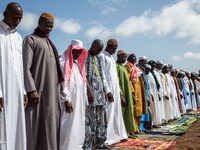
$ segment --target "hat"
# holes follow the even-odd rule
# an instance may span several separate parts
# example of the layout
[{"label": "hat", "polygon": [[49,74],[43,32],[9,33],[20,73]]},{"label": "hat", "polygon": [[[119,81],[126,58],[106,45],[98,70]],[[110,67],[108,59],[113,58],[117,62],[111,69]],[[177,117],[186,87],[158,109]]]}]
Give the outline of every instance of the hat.
[{"label": "hat", "polygon": [[155,61],[153,60],[151,60],[147,63],[151,66],[153,66],[155,63]]},{"label": "hat", "polygon": [[143,57],[139,57],[138,61],[139,59],[139,61],[142,60],[147,60],[147,57],[145,56],[141,56]]},{"label": "hat", "polygon": [[163,67],[168,67],[168,64],[163,64]]},{"label": "hat", "polygon": [[161,61],[156,61],[156,64],[161,65],[163,65],[163,62]]},{"label": "hat", "polygon": [[42,17],[43,18],[47,19],[53,22],[54,21],[54,17],[51,13],[47,12],[43,12],[40,16],[39,21]]},{"label": "hat", "polygon": [[107,45],[112,46],[118,46],[118,43],[116,39],[110,39],[107,41]]},{"label": "hat", "polygon": [[148,63],[147,65],[146,63],[145,68],[151,69],[151,67]]},{"label": "hat", "polygon": [[71,42],[71,45],[77,45],[75,46],[83,47],[83,42],[79,40],[75,39],[74,38]]},{"label": "hat", "polygon": [[119,50],[117,53],[117,55],[123,54],[127,54],[125,50]]}]

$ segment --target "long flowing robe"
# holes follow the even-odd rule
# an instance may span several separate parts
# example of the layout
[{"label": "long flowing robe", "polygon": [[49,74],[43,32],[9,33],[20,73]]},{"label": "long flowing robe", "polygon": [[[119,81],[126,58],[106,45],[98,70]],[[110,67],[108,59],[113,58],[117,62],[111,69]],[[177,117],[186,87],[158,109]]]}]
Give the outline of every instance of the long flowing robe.
[{"label": "long flowing robe", "polygon": [[28,102],[27,107],[25,112],[26,116],[27,145],[27,150],[55,150],[59,149],[60,120],[60,105],[59,86],[56,61],[53,50],[50,43],[48,42],[47,38],[43,38],[33,34],[26,36],[23,45],[24,74],[26,91],[29,92],[37,90],[39,97],[39,104],[37,105]]},{"label": "long flowing robe", "polygon": [[178,106],[181,114],[183,112],[182,107],[181,98],[180,94],[181,95],[179,86],[178,82],[178,78],[174,76],[173,75],[173,79],[175,84],[177,96],[178,102]]},{"label": "long flowing robe", "polygon": [[185,89],[187,93],[188,105],[187,103],[186,109],[187,109],[191,110],[192,108],[192,104],[190,96],[190,81],[186,75],[183,79],[185,84]]},{"label": "long flowing robe", "polygon": [[154,70],[155,72],[155,74],[157,78],[160,85],[160,88],[158,92],[160,99],[158,103],[160,104],[158,104],[159,108],[159,112],[161,115],[161,120],[163,124],[166,120],[165,116],[165,112],[164,101],[163,97],[164,93],[163,86],[162,76],[162,72],[156,69]]},{"label": "long flowing robe", "polygon": [[22,50],[22,39],[18,32],[10,32],[8,25],[0,21],[0,97],[2,97],[4,102],[4,107],[0,115],[0,150],[26,150],[26,133],[25,126],[24,101],[24,80],[23,73]]},{"label": "long flowing robe", "polygon": [[117,73],[116,64],[114,58],[109,53],[104,50],[102,53],[100,53],[99,57],[102,61],[102,67],[105,74],[105,78],[108,84],[110,90],[113,95],[114,98],[114,102],[112,103],[108,103],[107,106],[106,110],[107,112],[107,124],[108,122],[107,129],[107,138],[106,143],[110,145],[111,144],[118,142],[122,139],[124,139],[128,138],[127,135],[122,114],[122,109],[121,105],[120,92],[119,83]]},{"label": "long flowing robe", "polygon": [[195,93],[195,85],[196,87],[195,82],[194,80],[191,80],[191,86],[192,84],[191,93],[192,105],[192,109],[195,110],[197,110],[197,101]]},{"label": "long flowing robe", "polygon": [[131,86],[132,84],[131,89],[132,93],[134,93],[135,99],[135,103],[133,109],[134,107],[134,118],[136,130],[136,132],[139,132],[140,130],[140,121],[142,114],[145,114],[146,113],[146,109],[145,94],[144,84],[141,76],[138,73],[138,79],[136,81],[132,81],[131,78],[131,72],[133,68],[132,67],[128,62],[125,66],[125,67],[127,70],[128,75],[130,84]]},{"label": "long flowing robe", "polygon": [[160,110],[159,107],[160,109],[160,103],[158,95],[159,94],[157,88],[156,83],[152,74],[150,72],[147,76],[146,74],[146,77],[149,83],[149,88],[150,92],[153,97],[154,111],[154,117],[152,119],[152,124],[155,125],[161,124],[162,122]]},{"label": "long flowing robe", "polygon": [[118,77],[119,81],[120,89],[121,94],[123,95],[126,101],[127,105],[127,106],[122,108],[122,112],[126,129],[127,133],[130,133],[135,132],[134,114],[133,109],[133,101],[131,89],[129,80],[126,68],[121,64],[117,63],[116,62]]},{"label": "long flowing robe", "polygon": [[180,112],[178,104],[178,98],[177,94],[176,87],[173,77],[170,75],[168,75],[169,83],[169,85],[171,93],[171,97],[173,110],[173,118],[180,118],[181,115]]},{"label": "long flowing robe", "polygon": [[180,91],[181,99],[180,100],[182,108],[181,107],[182,111],[182,114],[185,114],[186,112],[186,106],[184,102],[184,100],[186,97],[186,92],[184,88],[185,88],[184,85],[184,83],[183,78],[178,78],[179,87]]},{"label": "long flowing robe", "polygon": [[200,107],[200,93],[199,95],[200,91],[200,83],[197,79],[195,83],[196,83],[196,89],[197,101],[197,105],[199,109]]},{"label": "long flowing robe", "polygon": [[[173,119],[173,114],[172,99],[172,95],[170,87],[170,82],[169,84],[170,80],[170,77],[169,79],[168,74],[162,74],[163,88],[163,93],[165,94],[163,94],[165,113],[165,117],[166,121],[168,121],[172,119]],[[165,98],[165,96],[168,96],[168,99]]]},{"label": "long flowing robe", "polygon": [[[72,70],[72,73],[68,84],[67,85],[63,83],[61,94],[61,122],[60,143],[60,150],[70,150],[75,149],[77,150],[82,148],[84,142],[85,134],[85,110],[87,102],[86,86],[83,81],[82,76],[81,76],[78,64],[74,62]],[[72,103],[73,111],[73,112],[69,114],[65,110],[65,103],[66,99]],[[64,70],[65,58],[64,54],[60,57],[60,61],[61,69]]]}]

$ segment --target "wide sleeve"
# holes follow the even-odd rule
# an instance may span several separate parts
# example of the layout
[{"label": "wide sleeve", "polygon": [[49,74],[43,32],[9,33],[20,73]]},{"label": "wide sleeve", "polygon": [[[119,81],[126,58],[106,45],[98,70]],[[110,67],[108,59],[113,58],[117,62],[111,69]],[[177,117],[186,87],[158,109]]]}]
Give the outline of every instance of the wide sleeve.
[{"label": "wide sleeve", "polygon": [[118,80],[120,91],[120,95],[123,95],[124,96],[122,88],[120,82],[121,81],[120,76],[121,73],[119,65],[116,63],[117,74],[118,76]]},{"label": "wide sleeve", "polygon": [[99,57],[100,65],[99,67],[100,69],[101,74],[102,72],[101,76],[102,74],[102,79],[105,92],[107,94],[111,92],[105,77],[105,73],[102,67],[103,65],[102,61]]},{"label": "wide sleeve", "polygon": [[2,86],[3,88],[3,84],[2,80],[3,82],[2,77],[3,70],[2,65],[3,65],[2,62],[2,58],[3,46],[4,46],[2,41],[1,38],[2,38],[0,35],[0,97],[3,97],[3,91]]},{"label": "wide sleeve", "polygon": [[74,78],[75,77],[71,76],[69,81],[65,81],[67,80],[64,73],[64,67],[65,63],[66,59],[65,61],[65,56],[63,55],[61,55],[60,59],[59,57],[61,71],[62,71],[64,79],[65,79],[64,82],[61,83],[62,89],[60,93],[61,101],[62,102],[68,101],[71,102],[72,98],[71,94],[72,96]]},{"label": "wide sleeve", "polygon": [[23,59],[24,75],[24,80],[25,88],[27,93],[32,91],[36,91],[36,88],[35,83],[33,79],[32,74],[30,70],[32,66],[32,64],[34,53],[34,41],[32,37],[28,36],[26,37],[25,38],[23,42],[23,49],[22,47],[23,53]]},{"label": "wide sleeve", "polygon": [[135,88],[131,80],[131,68],[127,63],[124,67],[126,68],[128,77],[130,84],[130,86],[132,93],[135,93]]}]

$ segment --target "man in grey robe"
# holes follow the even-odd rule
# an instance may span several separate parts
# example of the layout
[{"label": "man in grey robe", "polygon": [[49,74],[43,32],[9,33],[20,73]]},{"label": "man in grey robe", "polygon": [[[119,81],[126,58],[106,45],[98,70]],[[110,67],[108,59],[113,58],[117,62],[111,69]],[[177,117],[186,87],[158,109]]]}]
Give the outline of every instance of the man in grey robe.
[{"label": "man in grey robe", "polygon": [[54,16],[49,13],[45,12],[41,14],[38,22],[38,26],[35,30],[34,33],[25,37],[23,45],[24,76],[26,89],[29,101],[25,112],[26,116],[27,143],[27,150],[59,150],[60,111],[59,88],[59,83],[62,79],[61,71],[59,67],[58,56],[57,50],[49,38],[48,39],[49,35],[52,30],[54,21]]}]

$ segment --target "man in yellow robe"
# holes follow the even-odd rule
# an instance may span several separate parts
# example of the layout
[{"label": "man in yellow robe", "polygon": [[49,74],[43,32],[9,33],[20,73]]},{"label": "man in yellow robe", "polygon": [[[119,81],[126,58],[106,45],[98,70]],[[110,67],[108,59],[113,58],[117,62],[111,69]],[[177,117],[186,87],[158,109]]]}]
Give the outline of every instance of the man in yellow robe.
[{"label": "man in yellow robe", "polygon": [[146,112],[145,92],[144,85],[141,75],[142,73],[136,66],[136,55],[132,53],[128,58],[127,61],[128,61],[125,67],[127,69],[128,75],[130,81],[132,93],[134,98],[134,120],[136,128],[136,133],[139,133],[140,131],[140,122],[142,114],[145,114]]}]

